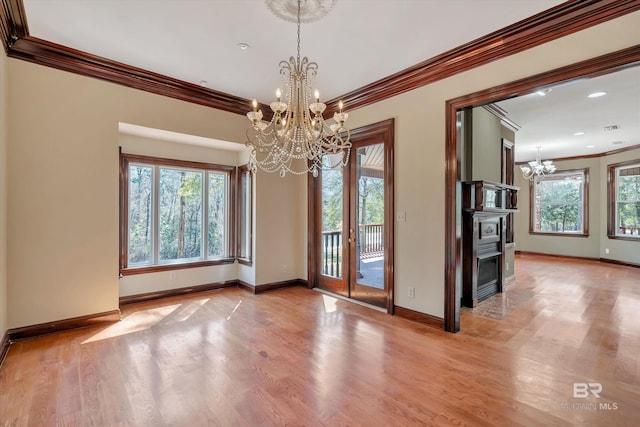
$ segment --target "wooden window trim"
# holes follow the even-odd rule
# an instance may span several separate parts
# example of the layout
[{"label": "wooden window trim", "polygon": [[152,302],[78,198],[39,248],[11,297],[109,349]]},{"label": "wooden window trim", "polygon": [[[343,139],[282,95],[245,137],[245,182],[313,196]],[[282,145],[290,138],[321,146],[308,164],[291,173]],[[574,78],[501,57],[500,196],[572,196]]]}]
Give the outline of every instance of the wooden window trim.
[{"label": "wooden window trim", "polygon": [[[120,235],[119,273],[123,276],[201,267],[229,264],[235,262],[236,235],[234,231],[236,226],[236,182],[237,168],[232,166],[164,158],[149,156],[123,153],[120,147],[120,210],[119,214],[120,222],[119,237]],[[129,167],[130,163],[139,163],[152,165],[195,169],[203,171],[217,171],[229,173],[229,211],[227,215],[229,223],[227,227],[230,233],[228,241],[227,256],[219,259],[202,259],[132,267],[128,267],[128,201]]]},{"label": "wooden window trim", "polygon": [[580,233],[550,232],[538,232],[534,230],[534,210],[535,206],[534,193],[534,181],[529,181],[529,234],[539,236],[570,237],[580,237],[585,238],[589,236],[589,168],[578,168],[580,169],[558,170],[555,174],[560,175],[560,174],[583,173],[584,177],[583,190],[583,198],[582,202],[583,206],[583,231]]},{"label": "wooden window trim", "polygon": [[626,161],[608,165],[607,182],[607,237],[610,239],[631,241],[640,242],[640,236],[635,237],[619,235],[616,234],[616,220],[615,216],[616,206],[615,208],[616,200],[615,184],[616,180],[616,170],[619,168],[636,164],[640,164],[640,159],[636,159],[634,160]]}]

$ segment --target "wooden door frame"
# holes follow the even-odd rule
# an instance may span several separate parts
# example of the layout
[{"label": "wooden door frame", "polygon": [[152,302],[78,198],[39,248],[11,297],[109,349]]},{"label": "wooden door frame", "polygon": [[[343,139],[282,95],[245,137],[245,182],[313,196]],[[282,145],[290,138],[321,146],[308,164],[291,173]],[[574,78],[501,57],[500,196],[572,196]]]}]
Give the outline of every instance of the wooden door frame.
[{"label": "wooden door frame", "polygon": [[[385,252],[384,263],[384,278],[387,289],[387,313],[393,314],[394,304],[394,232],[395,216],[394,175],[394,118],[361,127],[351,131],[351,142],[361,141],[373,138],[377,138],[385,143],[384,155],[385,161],[384,177],[385,181],[385,201],[384,214],[385,218],[384,237],[384,248]],[[316,232],[320,218],[316,213],[316,201],[314,196],[317,181],[309,174],[307,184],[308,213],[307,242],[307,262],[308,270],[307,279],[309,288],[316,287],[319,268],[316,261],[318,253],[317,245],[318,239]]]},{"label": "wooden door frame", "polygon": [[445,296],[444,319],[445,331],[458,332],[460,328],[460,294],[455,283],[461,283],[462,276],[461,267],[461,155],[462,144],[458,137],[456,118],[456,112],[464,108],[477,106],[517,96],[527,95],[554,85],[579,79],[595,77],[631,67],[640,65],[640,44],[632,47],[556,69],[492,88],[448,100],[445,104],[445,123],[446,127],[445,154],[445,259]]}]

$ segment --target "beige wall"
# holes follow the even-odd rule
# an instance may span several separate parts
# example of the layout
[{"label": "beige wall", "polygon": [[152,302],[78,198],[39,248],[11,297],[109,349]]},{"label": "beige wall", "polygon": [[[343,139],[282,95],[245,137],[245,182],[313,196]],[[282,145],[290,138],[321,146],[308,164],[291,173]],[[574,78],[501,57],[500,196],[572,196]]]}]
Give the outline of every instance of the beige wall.
[{"label": "beige wall", "polygon": [[473,108],[472,117],[472,180],[477,181],[481,180],[495,182],[501,182],[502,126],[498,117],[481,107]]},{"label": "beige wall", "polygon": [[[640,159],[640,148],[637,149],[605,157],[601,159],[600,166],[600,173],[602,178],[600,182],[600,190],[602,202],[601,206],[600,223],[601,234],[600,235],[600,251],[599,255],[601,258],[610,259],[636,264],[640,264],[640,244],[637,242],[614,239],[607,238],[607,208],[606,204],[607,198],[607,183],[608,165],[622,162],[630,160],[636,160]],[[605,253],[607,248],[609,249],[609,254]]]},{"label": "beige wall", "polygon": [[[238,278],[237,264],[227,264],[225,265],[175,270],[171,272],[161,272],[126,276],[119,280],[119,295],[124,296],[142,294],[152,292],[234,280]],[[233,150],[215,149],[206,147],[155,139],[120,133],[119,138],[119,143],[123,153],[135,154],[224,165],[235,166],[240,165],[241,152]]]},{"label": "beige wall", "polygon": [[[518,170],[516,174],[516,185],[520,186],[519,203],[520,212],[516,214],[515,225],[517,250],[563,255],[596,258],[602,258],[626,262],[640,264],[640,252],[637,247],[637,242],[609,239],[607,235],[607,165],[630,160],[640,159],[640,148],[613,155],[596,158],[554,162],[559,170],[583,168],[588,167],[590,175],[589,196],[589,238],[574,237],[538,236],[528,234],[530,213],[529,198],[529,185]],[[608,247],[609,254],[605,253]]]},{"label": "beige wall", "polygon": [[17,327],[118,309],[118,166],[119,122],[241,143],[246,125],[245,117],[208,108],[16,60],[9,59],[11,113],[9,119],[9,178],[10,182],[8,220],[8,299],[10,303],[8,327]]},{"label": "beige wall", "polygon": [[8,190],[7,185],[7,148],[8,132],[7,128],[8,104],[8,99],[7,58],[3,49],[0,53],[0,340],[7,328],[7,194]]},{"label": "beige wall", "polygon": [[[396,305],[437,316],[444,316],[444,266],[445,126],[445,100],[509,82],[538,73],[614,51],[640,43],[640,13],[634,13],[586,30],[438,82],[350,112],[349,127],[354,128],[392,117],[396,118],[395,149],[395,210],[406,212],[406,222],[396,222],[395,249],[395,301]],[[415,287],[415,298],[408,298],[407,291],[410,286]]]},{"label": "beige wall", "polygon": [[600,205],[606,202],[606,196],[602,198],[600,192],[600,184],[602,177],[600,171],[600,159],[596,158],[554,162],[558,171],[587,168],[589,169],[589,204],[588,208],[589,226],[589,237],[565,236],[553,236],[533,235],[529,234],[530,199],[529,181],[523,178],[520,168],[516,166],[515,177],[516,181],[515,185],[520,187],[518,198],[519,212],[514,215],[516,250],[593,258],[599,257],[600,236],[601,232],[600,223]]},{"label": "beige wall", "polygon": [[306,245],[301,247],[301,224],[306,224],[306,217],[301,216],[304,212],[300,205],[306,205],[306,191],[301,191],[301,182],[306,183],[307,176],[288,175],[284,178],[280,177],[278,173],[268,173],[258,170],[256,182],[257,192],[256,198],[255,261],[257,267],[255,273],[255,281],[257,285],[301,278],[306,278],[306,270],[302,271],[303,259],[306,259]]},{"label": "beige wall", "polygon": [[[223,112],[20,61],[8,59],[10,100],[8,162],[9,193],[8,198],[8,327],[17,327],[117,309],[118,305],[118,121],[234,142],[243,142],[247,122],[244,116]],[[351,112],[349,126],[354,128],[394,117],[396,121],[395,161],[396,209],[406,212],[406,222],[396,223],[395,304],[439,317],[444,314],[444,242],[445,100],[640,43],[640,13],[635,13],[473,70]],[[258,172],[256,187],[254,274],[256,284],[306,277],[306,177],[281,177]],[[407,287],[415,287],[415,298],[407,298]]]}]

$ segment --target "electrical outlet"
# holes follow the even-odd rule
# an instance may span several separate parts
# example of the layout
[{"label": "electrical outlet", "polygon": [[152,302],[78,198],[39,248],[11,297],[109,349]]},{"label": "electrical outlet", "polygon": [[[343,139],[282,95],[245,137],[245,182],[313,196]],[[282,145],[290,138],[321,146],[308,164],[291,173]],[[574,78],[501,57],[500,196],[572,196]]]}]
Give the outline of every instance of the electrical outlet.
[{"label": "electrical outlet", "polygon": [[409,287],[408,290],[408,297],[411,298],[415,298],[415,288],[413,287]]},{"label": "electrical outlet", "polygon": [[397,221],[400,222],[405,222],[406,220],[406,212],[397,212],[396,217]]},{"label": "electrical outlet", "polygon": [[283,264],[282,269],[283,273],[286,273],[288,270],[288,266],[285,264]]},{"label": "electrical outlet", "polygon": [[609,248],[605,248],[605,254],[609,254],[610,252]]},{"label": "electrical outlet", "polygon": [[510,264],[508,263],[506,263],[506,271],[509,271],[510,269]]}]

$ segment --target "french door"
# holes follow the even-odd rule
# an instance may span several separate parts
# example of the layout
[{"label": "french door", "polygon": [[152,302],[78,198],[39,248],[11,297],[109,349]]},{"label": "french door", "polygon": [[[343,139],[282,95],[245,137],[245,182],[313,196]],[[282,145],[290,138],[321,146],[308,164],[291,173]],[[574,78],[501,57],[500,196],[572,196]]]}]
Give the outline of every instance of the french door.
[{"label": "french door", "polygon": [[[391,313],[393,309],[393,121],[388,121],[352,131],[351,141],[353,145],[348,166],[322,170],[317,178],[312,178],[313,216],[313,237],[311,241],[314,248],[311,260],[312,284],[324,290],[384,308]],[[327,164],[336,163],[327,160]]]}]

